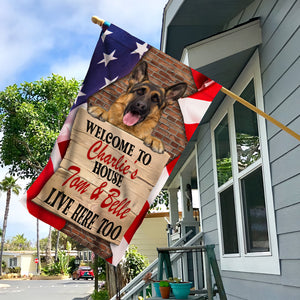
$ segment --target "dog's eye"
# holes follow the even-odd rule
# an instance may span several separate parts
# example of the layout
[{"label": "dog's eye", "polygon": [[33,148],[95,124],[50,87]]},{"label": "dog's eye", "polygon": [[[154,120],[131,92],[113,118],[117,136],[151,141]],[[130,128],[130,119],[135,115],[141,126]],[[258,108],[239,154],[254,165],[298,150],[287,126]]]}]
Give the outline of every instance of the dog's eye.
[{"label": "dog's eye", "polygon": [[145,89],[138,89],[137,91],[136,89],[136,93],[140,96],[141,96],[145,94]]},{"label": "dog's eye", "polygon": [[159,102],[159,96],[156,94],[155,94],[151,96],[151,100],[156,103]]}]

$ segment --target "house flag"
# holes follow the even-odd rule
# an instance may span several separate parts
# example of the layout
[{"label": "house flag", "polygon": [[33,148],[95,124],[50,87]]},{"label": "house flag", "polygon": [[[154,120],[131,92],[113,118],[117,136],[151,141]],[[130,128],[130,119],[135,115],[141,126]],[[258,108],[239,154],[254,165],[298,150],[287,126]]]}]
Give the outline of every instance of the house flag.
[{"label": "house flag", "polygon": [[156,196],[162,188],[178,159],[212,101],[222,87],[217,83],[112,24],[105,22],[93,54],[88,71],[75,101],[57,139],[47,164],[42,172],[23,197],[29,212],[34,216],[75,239],[112,264],[117,265],[122,258],[134,234],[143,220]]}]

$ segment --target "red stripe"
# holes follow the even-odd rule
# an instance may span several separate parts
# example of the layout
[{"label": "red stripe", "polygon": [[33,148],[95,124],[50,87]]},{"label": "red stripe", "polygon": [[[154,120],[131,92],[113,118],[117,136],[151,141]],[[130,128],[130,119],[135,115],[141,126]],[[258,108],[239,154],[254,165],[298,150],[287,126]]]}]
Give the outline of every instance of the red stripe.
[{"label": "red stripe", "polygon": [[106,259],[107,262],[111,264],[112,264],[113,256],[111,256],[111,257]]},{"label": "red stripe", "polygon": [[[193,98],[202,100],[207,101],[213,101],[213,100],[221,88],[222,86],[219,84],[213,81],[208,77],[197,71],[193,69],[191,69],[194,81],[199,91],[194,94],[189,96],[189,98]],[[204,85],[210,82],[214,82],[206,87]]]},{"label": "red stripe", "polygon": [[186,135],[188,141],[190,140],[192,136],[199,124],[200,123],[195,123],[191,124],[183,124],[185,125],[185,129]]},{"label": "red stripe", "polygon": [[134,220],[124,235],[124,237],[126,240],[128,244],[129,244],[133,236],[138,228],[141,224],[148,211],[150,206],[149,205],[148,201],[147,200],[140,212]]},{"label": "red stripe", "polygon": [[200,88],[204,83],[204,82],[208,80],[209,78],[204,75],[201,73],[191,68],[192,73],[194,81],[196,85],[197,89],[201,89]]},{"label": "red stripe", "polygon": [[205,88],[189,96],[189,98],[192,98],[212,102],[215,97],[220,90],[222,86],[219,84],[215,82],[212,83],[212,84]]},{"label": "red stripe", "polygon": [[59,142],[58,145],[61,157],[63,158],[65,154],[67,149],[70,142],[70,140],[64,140],[66,141]]},{"label": "red stripe", "polygon": [[179,156],[172,160],[166,167],[168,174],[170,175],[173,170],[173,169],[175,166],[180,156],[179,154]]},{"label": "red stripe", "polygon": [[30,213],[35,217],[59,230],[60,230],[65,226],[66,222],[65,220],[57,216],[45,209],[30,201],[37,196],[45,184],[50,178],[53,174],[53,165],[51,159],[51,157],[46,166],[38,177],[27,191],[27,208]]}]

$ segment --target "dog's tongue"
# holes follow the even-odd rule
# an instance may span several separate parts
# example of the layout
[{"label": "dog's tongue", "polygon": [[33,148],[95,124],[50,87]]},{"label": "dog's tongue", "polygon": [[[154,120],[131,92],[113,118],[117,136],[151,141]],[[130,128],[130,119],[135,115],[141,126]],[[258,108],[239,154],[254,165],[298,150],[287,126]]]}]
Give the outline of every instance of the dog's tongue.
[{"label": "dog's tongue", "polygon": [[131,113],[132,112],[129,112],[125,114],[123,118],[123,123],[128,126],[132,126],[136,124],[140,119],[140,115]]}]

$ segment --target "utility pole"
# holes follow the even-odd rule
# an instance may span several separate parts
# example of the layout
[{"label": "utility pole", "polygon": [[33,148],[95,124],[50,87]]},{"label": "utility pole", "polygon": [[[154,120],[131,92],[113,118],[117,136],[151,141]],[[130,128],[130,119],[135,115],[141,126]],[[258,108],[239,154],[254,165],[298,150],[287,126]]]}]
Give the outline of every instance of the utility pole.
[{"label": "utility pole", "polygon": [[94,257],[94,274],[95,280],[94,287],[95,291],[99,292],[98,291],[99,287],[98,269],[98,256],[95,252]]}]

